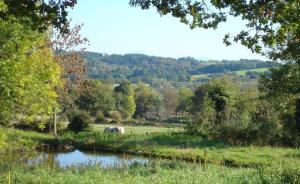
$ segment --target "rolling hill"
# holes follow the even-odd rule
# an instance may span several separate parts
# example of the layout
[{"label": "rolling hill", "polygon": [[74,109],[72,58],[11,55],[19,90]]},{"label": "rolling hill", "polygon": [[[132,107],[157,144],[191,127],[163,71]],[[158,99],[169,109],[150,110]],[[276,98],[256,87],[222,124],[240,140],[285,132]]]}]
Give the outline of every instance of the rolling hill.
[{"label": "rolling hill", "polygon": [[87,65],[89,78],[109,80],[116,82],[127,80],[134,82],[142,81],[150,84],[154,80],[164,80],[174,82],[188,82],[205,80],[209,75],[209,77],[226,73],[233,73],[233,74],[246,76],[251,74],[251,78],[257,77],[260,72],[265,72],[272,64],[259,60],[251,60],[243,59],[237,60],[207,61],[203,61],[190,57],[185,57],[177,59],[173,58],[151,56],[140,54],[131,54],[119,55],[115,54],[111,55],[92,52],[86,52],[81,55],[85,60]]}]

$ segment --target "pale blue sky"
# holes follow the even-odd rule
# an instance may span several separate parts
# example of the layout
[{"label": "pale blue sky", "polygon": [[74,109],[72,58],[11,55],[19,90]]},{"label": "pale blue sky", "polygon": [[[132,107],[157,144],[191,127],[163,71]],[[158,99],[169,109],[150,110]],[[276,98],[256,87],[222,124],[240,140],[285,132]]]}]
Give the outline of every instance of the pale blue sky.
[{"label": "pale blue sky", "polygon": [[90,44],[86,50],[111,54],[140,53],[158,56],[174,57],[191,56],[197,58],[218,59],[216,60],[227,59],[238,59],[242,58],[255,59],[265,59],[261,56],[253,53],[239,44],[227,47],[223,43],[223,38],[226,33],[236,33],[243,27],[243,21],[236,19],[230,19],[227,23],[221,24],[217,30],[208,30],[198,29],[190,30],[189,27],[181,23],[177,19],[170,16],[165,16],[161,17],[154,9],[148,10],[142,10],[139,8],[133,8],[128,5],[129,0],[78,0],[77,6],[71,12],[70,17],[72,20],[73,24],[78,24],[83,23],[82,36],[89,38]]}]

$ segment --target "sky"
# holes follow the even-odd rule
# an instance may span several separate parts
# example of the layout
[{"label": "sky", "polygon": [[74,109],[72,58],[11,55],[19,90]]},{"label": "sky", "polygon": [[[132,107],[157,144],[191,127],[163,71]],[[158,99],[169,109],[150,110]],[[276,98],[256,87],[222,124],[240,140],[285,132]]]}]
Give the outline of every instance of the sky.
[{"label": "sky", "polygon": [[206,30],[200,28],[191,30],[188,26],[179,22],[179,20],[171,16],[160,16],[155,9],[146,10],[142,10],[138,7],[130,7],[127,0],[78,0],[77,6],[71,10],[69,16],[72,20],[72,24],[83,24],[81,36],[88,38],[90,44],[85,48],[89,51],[111,54],[119,54],[134,53],[145,54],[155,56],[171,57],[176,58],[190,56],[199,59],[211,59],[215,60],[232,59],[266,59],[258,54],[254,54],[249,50],[240,44],[236,43],[228,47],[223,42],[224,34],[229,33],[233,35],[243,28],[244,24],[241,19],[230,19],[225,23],[220,24],[217,30],[210,29]]}]

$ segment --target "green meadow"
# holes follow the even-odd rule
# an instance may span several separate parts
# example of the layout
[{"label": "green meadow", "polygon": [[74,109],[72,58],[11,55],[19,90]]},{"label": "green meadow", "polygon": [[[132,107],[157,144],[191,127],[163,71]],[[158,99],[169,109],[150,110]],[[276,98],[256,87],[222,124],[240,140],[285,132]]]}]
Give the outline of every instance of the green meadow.
[{"label": "green meadow", "polygon": [[[1,129],[1,133],[5,133],[8,147],[0,151],[0,183],[44,183],[153,183],[298,183],[300,178],[300,153],[299,149],[291,148],[273,147],[245,146],[233,146],[221,142],[205,140],[195,136],[189,136],[178,131],[162,127],[152,127],[152,132],[148,132],[150,127],[144,126],[140,126],[132,127],[132,132],[124,135],[104,134],[102,131],[103,126],[95,125],[97,130],[91,131],[87,131],[78,133],[66,132],[62,133],[57,139],[49,134],[40,133],[11,129]],[[53,143],[64,145],[68,144],[84,150],[95,149],[100,151],[104,151],[127,153],[150,157],[153,159],[149,164],[134,164],[130,166],[115,168],[108,168],[104,169],[92,164],[64,169],[40,165],[34,166],[29,166],[24,163],[20,164],[14,162],[16,155],[25,155],[29,157],[34,154],[34,150],[43,144],[55,144]]]}]

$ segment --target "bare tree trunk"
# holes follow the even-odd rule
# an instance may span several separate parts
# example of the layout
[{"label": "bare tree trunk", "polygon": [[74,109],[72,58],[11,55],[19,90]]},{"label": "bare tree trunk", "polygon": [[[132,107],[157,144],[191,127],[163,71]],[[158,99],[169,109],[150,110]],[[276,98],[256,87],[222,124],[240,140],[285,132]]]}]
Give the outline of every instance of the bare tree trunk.
[{"label": "bare tree trunk", "polygon": [[57,137],[57,122],[56,118],[57,120],[56,115],[56,108],[54,108],[53,113],[53,117],[54,131],[54,136]]}]

